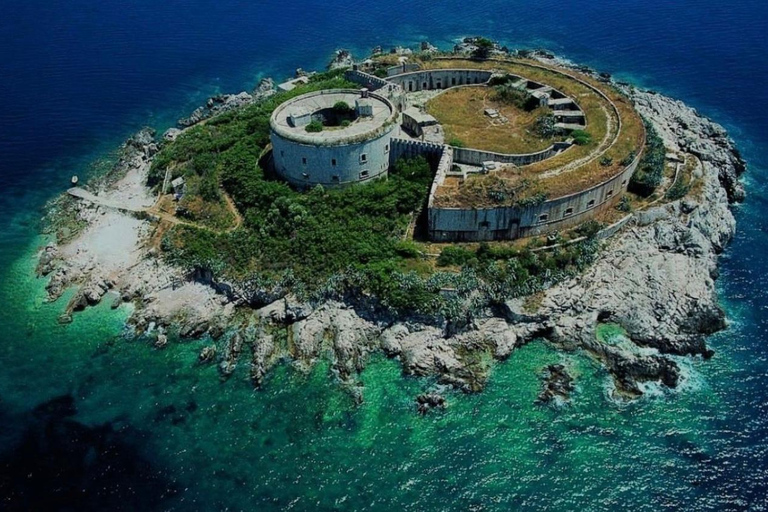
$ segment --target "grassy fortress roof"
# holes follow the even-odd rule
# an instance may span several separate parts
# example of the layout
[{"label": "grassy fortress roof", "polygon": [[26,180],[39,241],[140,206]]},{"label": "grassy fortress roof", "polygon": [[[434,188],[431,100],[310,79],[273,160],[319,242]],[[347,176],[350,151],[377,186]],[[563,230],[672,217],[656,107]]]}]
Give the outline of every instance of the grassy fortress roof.
[{"label": "grassy fortress roof", "polygon": [[[492,174],[467,174],[465,178],[448,177],[437,189],[434,201],[435,207],[482,208],[510,205],[538,195],[551,199],[567,196],[600,184],[622,172],[641,152],[645,139],[644,123],[627,98],[609,85],[574,71],[523,59],[478,61],[453,58],[440,58],[419,62],[423,70],[464,68],[486,70],[513,75],[555,90],[578,105],[586,121],[582,129],[589,134],[589,139],[540,162],[522,166],[504,166]],[[469,147],[500,153],[525,153],[544,149],[553,142],[532,134],[533,113],[518,114],[510,124],[493,126],[493,119],[484,114],[488,105],[489,87],[475,85],[450,89],[427,103],[427,110],[443,123],[447,133],[446,142],[450,144],[453,134]],[[488,190],[500,188],[514,191],[507,199],[495,201]],[[550,102],[558,113],[556,100]]]}]

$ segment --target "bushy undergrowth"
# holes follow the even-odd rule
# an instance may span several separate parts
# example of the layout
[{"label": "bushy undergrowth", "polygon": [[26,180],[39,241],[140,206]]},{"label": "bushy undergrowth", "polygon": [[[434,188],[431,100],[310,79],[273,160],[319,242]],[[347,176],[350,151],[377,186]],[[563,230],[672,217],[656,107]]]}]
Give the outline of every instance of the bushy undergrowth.
[{"label": "bushy undergrowth", "polygon": [[663,180],[666,151],[662,140],[651,123],[645,121],[646,135],[646,143],[645,152],[638,166],[631,179],[628,187],[630,191],[642,196],[647,197],[654,193]]}]

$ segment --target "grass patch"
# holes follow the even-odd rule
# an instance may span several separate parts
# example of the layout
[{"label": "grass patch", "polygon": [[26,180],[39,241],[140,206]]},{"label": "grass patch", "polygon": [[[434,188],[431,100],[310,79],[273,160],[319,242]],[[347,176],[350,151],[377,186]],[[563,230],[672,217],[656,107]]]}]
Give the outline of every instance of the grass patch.
[{"label": "grass patch", "polygon": [[[426,106],[427,112],[436,118],[444,128],[447,141],[461,141],[464,147],[507,154],[539,152],[550,146],[552,141],[539,135],[536,129],[536,122],[548,109],[538,108],[528,111],[512,103],[496,100],[494,88],[482,87],[459,87],[448,90],[429,101]],[[485,109],[495,109],[509,121],[504,123],[499,119],[492,119],[484,113]]]}]

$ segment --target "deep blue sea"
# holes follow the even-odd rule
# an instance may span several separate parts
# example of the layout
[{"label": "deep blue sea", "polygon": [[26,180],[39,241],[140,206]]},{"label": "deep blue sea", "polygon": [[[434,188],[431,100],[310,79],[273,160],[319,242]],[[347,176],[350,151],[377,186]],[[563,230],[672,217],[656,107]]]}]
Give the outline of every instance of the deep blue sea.
[{"label": "deep blue sea", "polygon": [[[29,0],[3,4],[0,26],[0,440],[0,510],[511,510],[768,510],[768,145],[768,3],[764,0],[595,0],[590,2],[425,0],[232,1],[212,0],[54,1]],[[44,304],[44,282],[34,278],[34,253],[45,240],[37,232],[43,204],[66,187],[72,174],[87,175],[129,135],[146,124],[163,130],[212,94],[252,89],[260,77],[288,78],[296,68],[321,69],[338,46],[361,56],[374,46],[413,45],[424,39],[447,49],[460,37],[482,33],[513,47],[542,47],[644,86],[678,97],[728,128],[749,163],[746,203],[736,207],[738,235],[722,258],[720,289],[730,328],[709,340],[717,354],[711,361],[681,361],[689,377],[680,391],[659,390],[632,404],[619,405],[607,399],[608,375],[584,355],[561,355],[540,342],[531,344],[495,366],[488,389],[480,395],[450,395],[446,413],[422,417],[413,413],[413,396],[432,382],[401,377],[398,363],[377,357],[362,374],[365,403],[359,407],[331,380],[326,362],[306,376],[281,366],[258,392],[247,382],[246,369],[222,383],[214,367],[198,368],[194,363],[202,342],[178,342],[162,352],[124,336],[121,326],[129,311],[91,308],[65,328],[55,322],[68,297],[55,304]],[[578,389],[572,406],[557,410],[534,405],[542,366],[567,358],[578,370]]]}]

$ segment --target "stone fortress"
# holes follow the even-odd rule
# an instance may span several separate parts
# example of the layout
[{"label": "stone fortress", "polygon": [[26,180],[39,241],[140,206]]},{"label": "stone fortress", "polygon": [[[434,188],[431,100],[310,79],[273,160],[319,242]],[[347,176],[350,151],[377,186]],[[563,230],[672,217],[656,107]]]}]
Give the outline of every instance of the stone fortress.
[{"label": "stone fortress", "polygon": [[[389,169],[402,157],[424,156],[436,172],[426,205],[426,231],[433,242],[471,242],[513,239],[544,234],[575,226],[614,206],[625,191],[642,155],[645,137],[642,121],[627,100],[616,91],[576,72],[532,61],[491,59],[479,62],[455,57],[439,57],[417,64],[404,64],[388,69],[384,79],[359,64],[346,72],[346,79],[360,85],[360,89],[329,90],[303,94],[280,105],[271,116],[272,161],[275,173],[297,188],[341,186],[385,177]],[[446,143],[446,130],[451,129],[430,113],[427,105],[452,91],[474,88],[470,93],[482,93],[501,79],[511,87],[524,93],[550,115],[558,137],[552,137],[547,146],[532,152],[499,152],[485,146],[483,133],[477,133],[472,146]],[[472,104],[488,127],[505,130],[510,120],[496,109]],[[576,144],[568,134],[587,130],[593,139],[587,144]],[[345,106],[342,122],[337,118],[339,105]],[[306,129],[313,121],[321,126],[318,131]]]}]

